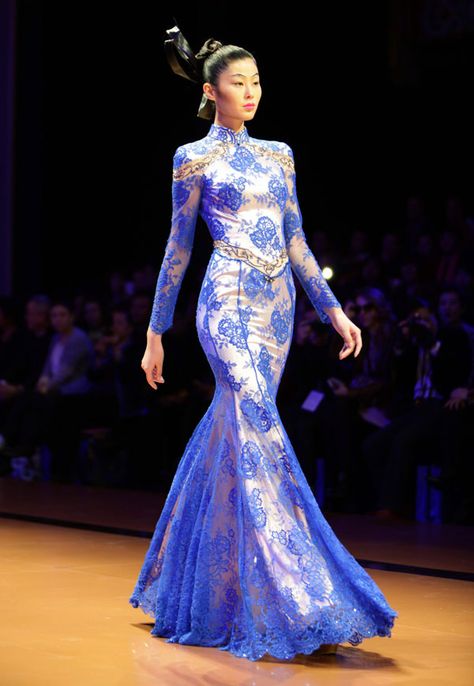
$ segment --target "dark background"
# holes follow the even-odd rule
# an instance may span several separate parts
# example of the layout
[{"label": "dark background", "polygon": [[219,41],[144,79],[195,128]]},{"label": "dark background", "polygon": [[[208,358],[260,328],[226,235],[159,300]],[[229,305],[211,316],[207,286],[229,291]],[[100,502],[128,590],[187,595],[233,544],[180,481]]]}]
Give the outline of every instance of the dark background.
[{"label": "dark background", "polygon": [[[474,14],[469,15],[469,3],[453,3],[453,15],[446,14],[446,1],[312,3],[310,16],[302,4],[288,3],[288,11],[269,6],[264,14],[256,14],[253,5],[197,3],[190,9],[181,3],[39,2],[20,0],[17,15],[14,247],[14,291],[19,294],[71,286],[95,287],[110,271],[152,264],[158,272],[170,226],[172,154],[178,145],[205,136],[211,123],[196,116],[202,88],[174,74],[166,61],[162,43],[175,20],[196,52],[208,37],[243,46],[255,55],[264,92],[254,120],[246,123],[251,136],[288,142],[295,152],[299,198],[306,232],[324,228],[336,245],[346,240],[355,227],[369,230],[376,241],[386,230],[400,228],[408,194],[423,193],[429,210],[442,223],[444,200],[449,193],[459,193],[472,213],[472,93]],[[200,219],[195,241],[208,241],[207,230]]]}]

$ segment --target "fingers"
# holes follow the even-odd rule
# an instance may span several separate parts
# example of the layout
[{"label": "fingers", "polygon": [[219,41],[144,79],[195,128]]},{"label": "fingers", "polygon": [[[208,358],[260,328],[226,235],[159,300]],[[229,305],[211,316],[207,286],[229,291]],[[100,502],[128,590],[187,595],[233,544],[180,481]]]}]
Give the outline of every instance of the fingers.
[{"label": "fingers", "polygon": [[145,370],[146,376],[147,381],[151,387],[155,390],[157,390],[157,386],[156,383],[153,378],[153,370],[152,372],[148,371]]},{"label": "fingers", "polygon": [[360,329],[359,329],[355,331],[356,343],[356,347],[354,355],[354,357],[357,357],[360,352],[362,348],[362,338]]},{"label": "fingers", "polygon": [[343,347],[339,353],[339,359],[343,359],[350,355],[354,347],[354,343],[349,344],[349,346],[346,342]]},{"label": "fingers", "polygon": [[362,341],[361,330],[357,327],[355,327],[349,331],[349,335],[344,335],[344,344],[343,348],[339,351],[339,359],[343,359],[350,355],[354,350],[354,357],[357,357],[362,347]]},{"label": "fingers", "polygon": [[161,373],[159,373],[156,365],[152,368],[147,368],[142,364],[142,368],[146,375],[146,379],[149,385],[155,390],[157,390],[157,383],[164,383],[165,381]]}]

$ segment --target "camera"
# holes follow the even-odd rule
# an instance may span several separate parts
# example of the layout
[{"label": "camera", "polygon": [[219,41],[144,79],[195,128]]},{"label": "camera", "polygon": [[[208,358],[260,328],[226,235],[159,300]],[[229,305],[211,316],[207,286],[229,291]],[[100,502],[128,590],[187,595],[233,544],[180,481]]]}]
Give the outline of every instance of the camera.
[{"label": "camera", "polygon": [[418,346],[424,349],[431,349],[434,345],[436,341],[435,333],[424,318],[417,314],[412,314],[407,319],[405,324],[409,330],[409,336],[411,341]]}]

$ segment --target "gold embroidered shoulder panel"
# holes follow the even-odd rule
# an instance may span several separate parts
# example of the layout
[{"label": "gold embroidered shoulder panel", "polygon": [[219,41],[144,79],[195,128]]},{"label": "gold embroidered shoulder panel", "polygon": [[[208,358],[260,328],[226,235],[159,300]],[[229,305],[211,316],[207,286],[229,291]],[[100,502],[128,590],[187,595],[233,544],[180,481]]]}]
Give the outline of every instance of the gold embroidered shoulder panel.
[{"label": "gold embroidered shoulder panel", "polygon": [[[177,167],[173,170],[173,180],[180,180],[192,174],[200,173],[213,162],[228,153],[232,147],[232,143],[218,141],[212,148],[194,159],[190,159]],[[286,151],[280,151],[273,148],[251,140],[247,146],[249,150],[259,157],[269,158],[279,163],[286,169],[290,171],[294,171],[294,161],[292,156]]]}]

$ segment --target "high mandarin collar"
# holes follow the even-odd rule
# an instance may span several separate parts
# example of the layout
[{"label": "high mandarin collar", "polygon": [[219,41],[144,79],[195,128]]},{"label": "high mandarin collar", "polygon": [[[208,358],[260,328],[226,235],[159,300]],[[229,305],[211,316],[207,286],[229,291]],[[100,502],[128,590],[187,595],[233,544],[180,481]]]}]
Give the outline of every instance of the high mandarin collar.
[{"label": "high mandarin collar", "polygon": [[208,136],[226,142],[230,142],[239,145],[248,142],[249,138],[248,130],[245,126],[237,132],[230,127],[226,127],[222,125],[218,125],[213,123],[209,129]]}]

